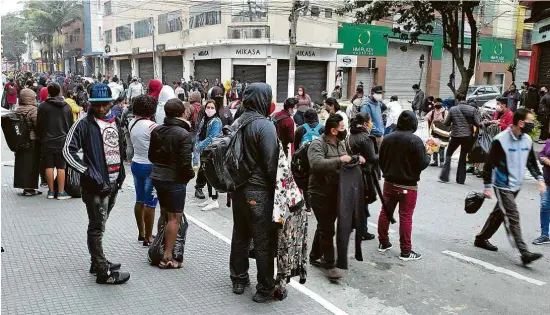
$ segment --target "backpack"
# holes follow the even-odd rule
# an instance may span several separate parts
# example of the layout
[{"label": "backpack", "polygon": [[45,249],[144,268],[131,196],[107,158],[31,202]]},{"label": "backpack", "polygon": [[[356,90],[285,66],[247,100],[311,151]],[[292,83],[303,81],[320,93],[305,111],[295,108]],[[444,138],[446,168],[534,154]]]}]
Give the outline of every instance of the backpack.
[{"label": "backpack", "polygon": [[247,182],[251,175],[251,171],[243,158],[243,134],[240,130],[253,121],[262,117],[255,117],[249,117],[243,120],[237,120],[230,129],[228,135],[222,134],[212,140],[211,144],[206,147],[201,155],[201,159],[204,164],[205,174],[209,184],[221,193],[229,192],[233,192]]},{"label": "backpack", "polygon": [[26,121],[27,117],[18,113],[9,113],[1,116],[1,126],[4,133],[5,138],[9,148],[12,152],[16,152],[20,149],[26,149],[31,147],[30,129]]},{"label": "backpack", "polygon": [[321,137],[320,132],[319,132],[322,126],[319,122],[315,128],[311,128],[307,123],[302,126],[305,128],[306,132],[302,138],[301,142],[302,146],[305,142],[310,142],[316,139]]},{"label": "backpack", "polygon": [[[313,142],[309,141],[301,144],[292,157],[291,164],[291,171],[298,188],[304,190],[308,190],[308,185],[310,173],[310,168],[308,154],[309,145]],[[313,141],[320,141],[325,149],[325,153],[327,151],[325,143],[321,138]]]}]

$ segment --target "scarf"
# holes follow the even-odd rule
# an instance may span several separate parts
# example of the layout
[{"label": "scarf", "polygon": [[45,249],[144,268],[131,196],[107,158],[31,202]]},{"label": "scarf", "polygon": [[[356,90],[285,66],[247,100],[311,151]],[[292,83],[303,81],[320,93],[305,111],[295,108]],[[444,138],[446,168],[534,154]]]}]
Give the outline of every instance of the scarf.
[{"label": "scarf", "polygon": [[109,113],[105,116],[102,118],[99,119],[108,123],[112,123],[115,122],[116,118],[116,114],[115,116],[110,110]]}]

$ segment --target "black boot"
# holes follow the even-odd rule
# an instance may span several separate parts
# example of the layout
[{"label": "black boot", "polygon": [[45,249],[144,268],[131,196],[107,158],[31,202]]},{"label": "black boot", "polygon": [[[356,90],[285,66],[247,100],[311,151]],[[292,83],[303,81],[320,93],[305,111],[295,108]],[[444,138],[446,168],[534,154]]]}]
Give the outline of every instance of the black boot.
[{"label": "black boot", "polygon": [[96,279],[96,283],[101,284],[122,284],[126,282],[130,279],[130,275],[128,272],[116,271],[111,271],[107,274],[98,274]]},{"label": "black boot", "polygon": [[206,199],[206,198],[202,190],[202,188],[196,188],[195,193],[195,197],[198,199]]},{"label": "black boot", "polygon": [[[121,264],[119,263],[113,263],[109,261],[108,262],[109,266],[109,270],[111,271],[115,271],[120,269],[121,268]],[[89,273],[92,274],[96,274],[96,267],[92,264],[90,267]]]}]

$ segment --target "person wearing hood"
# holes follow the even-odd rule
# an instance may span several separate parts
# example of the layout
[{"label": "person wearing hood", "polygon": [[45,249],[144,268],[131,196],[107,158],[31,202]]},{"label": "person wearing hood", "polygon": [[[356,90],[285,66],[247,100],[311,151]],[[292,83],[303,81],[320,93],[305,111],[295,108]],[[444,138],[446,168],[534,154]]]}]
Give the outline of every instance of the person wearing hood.
[{"label": "person wearing hood", "polygon": [[250,169],[250,176],[247,182],[232,193],[232,205],[234,225],[231,243],[230,266],[231,279],[233,284],[233,294],[243,294],[246,286],[250,283],[249,274],[249,251],[252,238],[257,270],[257,291],[253,298],[255,302],[262,303],[274,298],[274,271],[275,243],[272,237],[273,224],[272,219],[279,153],[276,129],[273,123],[267,118],[271,113],[272,90],[270,86],[264,83],[252,83],[244,90],[243,105],[245,110],[240,119],[245,120],[254,119],[238,132],[242,132],[242,143],[243,159]]},{"label": "person wearing hood", "polygon": [[20,94],[19,105],[15,112],[24,117],[30,132],[30,141],[31,145],[27,148],[21,148],[15,152],[14,179],[14,188],[18,188],[23,189],[23,196],[35,196],[43,193],[37,190],[38,184],[40,157],[40,147],[37,143],[38,139],[36,134],[37,114],[37,109],[36,93],[30,89],[23,89]]},{"label": "person wearing hood", "polygon": [[[222,133],[223,126],[216,110],[216,103],[212,100],[208,100],[205,106],[204,115],[199,124],[195,148],[195,152],[201,155],[205,148],[212,143],[213,139]],[[207,185],[209,197],[205,202],[199,204],[203,211],[218,209],[219,207],[218,199],[219,195],[217,191],[208,183],[203,163],[201,166],[198,172],[195,190],[195,196],[200,199],[205,199],[202,190],[206,184]],[[199,93],[200,96],[200,92],[192,92],[195,93]]]},{"label": "person wearing hood", "polygon": [[361,108],[361,112],[367,112],[371,118],[373,123],[373,127],[371,131],[372,136],[376,137],[377,146],[380,146],[384,136],[385,128],[382,116],[382,100],[384,91],[382,86],[374,86],[371,90],[371,95],[363,100],[363,105]]},{"label": "person wearing hood", "polygon": [[480,127],[480,115],[477,114],[477,109],[473,107],[466,102],[466,96],[462,93],[457,94],[458,105],[452,107],[448,112],[443,123],[445,126],[451,126],[451,137],[446,152],[445,162],[439,178],[440,182],[447,183],[449,179],[452,155],[460,146],[460,155],[457,169],[456,180],[457,184],[464,184],[466,177],[466,158],[473,144],[474,139],[473,136],[474,131],[473,127]]},{"label": "person wearing hood", "polygon": [[147,92],[148,95],[153,97],[154,99],[158,101],[160,93],[163,87],[162,83],[161,81],[157,79],[149,80]]},{"label": "person wearing hood", "polygon": [[[171,99],[177,98],[174,91],[172,87],[168,85],[163,86],[157,95],[156,90],[149,92],[149,96],[151,96],[157,100],[157,108],[155,116],[155,121],[160,124],[164,121],[165,115],[164,105]],[[151,80],[150,82],[150,83],[155,80]]]},{"label": "person wearing hood", "polygon": [[324,126],[319,122],[318,113],[313,109],[308,109],[304,114],[304,118],[305,124],[297,128],[294,137],[294,146],[295,152],[305,141],[311,141],[315,139],[320,137],[324,132]]},{"label": "person wearing hood", "polygon": [[232,125],[234,121],[233,116],[229,108],[223,105],[224,95],[223,89],[219,87],[213,87],[211,94],[212,99],[215,101],[217,113],[222,123],[222,126],[230,126]]},{"label": "person wearing hood", "polygon": [[56,192],[54,186],[54,169],[57,169],[57,181],[58,185],[57,200],[71,199],[71,196],[65,192],[65,172],[66,164],[62,152],[65,141],[70,129],[74,122],[72,110],[61,94],[61,88],[58,83],[53,82],[48,85],[47,90],[50,97],[39,105],[37,117],[37,137],[41,139],[41,148],[42,162],[45,168],[45,174],[49,189],[47,198],[52,199],[56,198]]},{"label": "person wearing hood", "polygon": [[399,228],[401,253],[399,259],[407,261],[421,259],[421,254],[413,251],[411,239],[412,229],[412,219],[418,197],[418,183],[422,171],[428,167],[431,159],[423,142],[418,136],[414,134],[418,126],[418,120],[414,112],[407,110],[402,112],[398,119],[396,130],[385,138],[381,145],[379,155],[379,164],[384,177],[383,198],[386,206],[380,212],[378,223],[379,251],[384,252],[392,248],[389,238],[389,233],[390,218],[398,204],[399,206]]}]

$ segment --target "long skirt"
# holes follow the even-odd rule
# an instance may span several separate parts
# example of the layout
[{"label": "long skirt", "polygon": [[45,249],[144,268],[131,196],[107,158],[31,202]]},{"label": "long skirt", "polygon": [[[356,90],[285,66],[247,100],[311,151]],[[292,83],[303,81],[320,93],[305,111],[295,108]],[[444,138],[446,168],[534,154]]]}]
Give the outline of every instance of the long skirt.
[{"label": "long skirt", "polygon": [[15,154],[14,184],[14,188],[29,189],[38,189],[39,172],[40,156],[38,146],[34,146],[34,142],[31,148],[18,150]]}]

